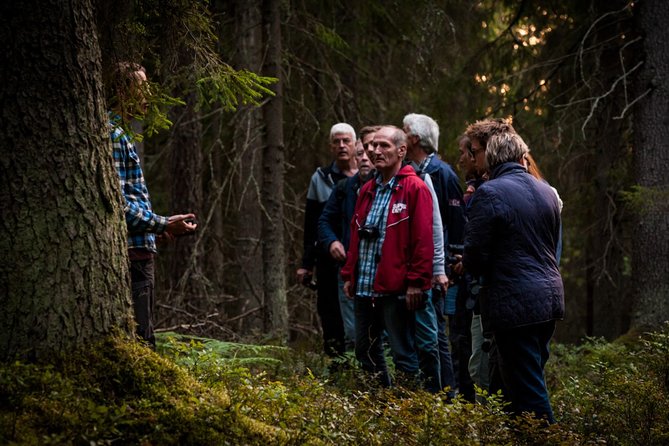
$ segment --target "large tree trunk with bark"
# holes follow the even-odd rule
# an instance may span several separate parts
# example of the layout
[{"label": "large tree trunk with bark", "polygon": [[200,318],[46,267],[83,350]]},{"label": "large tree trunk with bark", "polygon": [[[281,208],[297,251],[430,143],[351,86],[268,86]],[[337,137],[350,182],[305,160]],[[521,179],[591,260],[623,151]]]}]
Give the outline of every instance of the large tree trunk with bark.
[{"label": "large tree trunk with bark", "polygon": [[[236,162],[232,168],[236,176],[234,187],[237,200],[235,235],[235,244],[237,276],[237,294],[240,300],[239,314],[246,315],[242,320],[244,332],[263,329],[262,314],[264,305],[263,288],[263,271],[262,248],[260,241],[262,224],[261,219],[261,209],[262,159],[261,110],[254,106],[243,106],[238,109],[235,119],[234,150]],[[237,59],[238,68],[243,68],[258,72],[261,66],[262,50],[261,13],[260,0],[242,0],[235,3],[235,9],[239,52]]]},{"label": "large tree trunk with bark", "polygon": [[27,357],[44,357],[85,344],[110,333],[117,326],[128,332],[132,324],[125,231],[118,180],[113,168],[109,131],[102,92],[100,54],[94,22],[93,7],[90,0],[50,1],[5,1],[0,8],[3,24],[0,28],[0,101],[2,108],[0,131],[2,150],[0,165],[0,208],[2,212],[0,246],[0,359],[20,355]]},{"label": "large tree trunk with bark", "polygon": [[264,286],[264,294],[269,307],[270,332],[279,339],[288,339],[288,315],[285,268],[283,190],[284,172],[283,105],[283,91],[281,67],[282,54],[280,2],[276,0],[265,0],[263,7],[263,20],[264,40],[267,46],[267,58],[264,65],[264,75],[278,78],[277,82],[272,88],[276,95],[265,104],[263,109],[266,131],[266,138],[263,153],[263,235],[263,262],[265,275]]},{"label": "large tree trunk with bark", "polygon": [[646,96],[636,104],[634,112],[634,154],[637,183],[640,187],[639,220],[635,235],[636,241],[633,253],[633,270],[637,295],[635,312],[632,317],[632,328],[640,330],[657,327],[669,318],[669,224],[669,126],[667,122],[669,115],[669,27],[669,1],[649,0],[635,3],[638,27],[644,36],[643,45],[645,60],[637,86],[636,97]]}]

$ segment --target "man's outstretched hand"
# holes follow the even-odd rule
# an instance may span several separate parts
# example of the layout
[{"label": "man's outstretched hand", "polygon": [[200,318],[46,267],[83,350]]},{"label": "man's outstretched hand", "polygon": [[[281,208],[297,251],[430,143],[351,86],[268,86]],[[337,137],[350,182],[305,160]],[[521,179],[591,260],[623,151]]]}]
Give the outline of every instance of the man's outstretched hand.
[{"label": "man's outstretched hand", "polygon": [[168,219],[168,223],[165,232],[172,236],[180,236],[194,233],[197,228],[197,224],[195,221],[195,214],[191,213],[187,214],[171,215]]}]

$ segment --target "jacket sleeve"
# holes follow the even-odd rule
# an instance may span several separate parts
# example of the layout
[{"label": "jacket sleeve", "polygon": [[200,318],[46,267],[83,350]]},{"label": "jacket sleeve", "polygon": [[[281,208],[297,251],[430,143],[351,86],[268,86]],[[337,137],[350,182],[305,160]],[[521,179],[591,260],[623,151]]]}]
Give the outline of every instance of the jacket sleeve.
[{"label": "jacket sleeve", "polygon": [[350,239],[347,254],[346,261],[340,272],[341,277],[344,282],[351,281],[355,287],[355,275],[357,266],[359,251],[358,224],[358,220],[362,214],[363,207],[365,206],[367,192],[371,187],[373,182],[367,182],[360,190],[359,198],[356,202],[352,218],[350,222]]},{"label": "jacket sleeve", "polygon": [[413,199],[411,200],[413,207],[411,215],[412,219],[410,231],[411,240],[407,271],[407,282],[409,286],[418,287],[425,290],[430,288],[433,271],[432,265],[434,254],[433,229],[433,215],[432,197],[428,188],[418,177],[412,188]]},{"label": "jacket sleeve", "polygon": [[447,166],[442,166],[431,174],[435,186],[435,190],[439,199],[440,211],[444,232],[444,249],[447,254],[449,244],[462,244],[463,240],[465,220],[465,208],[462,190],[458,176]]},{"label": "jacket sleeve", "polygon": [[[353,282],[355,278],[355,272],[358,256],[359,241],[357,231],[358,230],[352,231],[350,241],[345,263],[340,272],[340,276],[344,282]],[[352,230],[355,223],[355,221],[358,214],[355,212],[351,224]]]},{"label": "jacket sleeve", "polygon": [[323,208],[324,204],[317,200],[317,172],[312,175],[311,180],[307,194],[307,198],[305,207],[304,230],[304,235],[303,244],[304,248],[301,267],[312,270],[316,262],[318,231],[318,220]]},{"label": "jacket sleeve", "polygon": [[443,240],[444,232],[440,212],[440,208],[437,195],[436,195],[430,175],[424,175],[424,181],[430,192],[432,198],[433,208],[433,242],[434,246],[433,269],[433,275],[446,274],[445,256],[444,254],[445,248]]},{"label": "jacket sleeve", "polygon": [[493,235],[493,227],[497,218],[496,214],[494,197],[485,187],[481,187],[473,195],[468,213],[468,220],[464,240],[463,264],[466,270],[473,275],[478,276],[489,276],[489,271],[492,251]]},{"label": "jacket sleeve", "polygon": [[[332,243],[340,240],[340,236],[337,235],[342,232],[336,228],[341,224],[343,210],[342,207],[342,201],[336,192],[340,186],[336,186],[331,194],[318,220],[318,241],[326,253]],[[347,181],[343,179],[339,181]]]},{"label": "jacket sleeve", "polygon": [[454,174],[448,176],[446,186],[447,205],[446,221],[445,225],[447,226],[448,234],[444,241],[445,247],[449,244],[463,244],[465,221],[465,209],[462,189],[458,177]]}]

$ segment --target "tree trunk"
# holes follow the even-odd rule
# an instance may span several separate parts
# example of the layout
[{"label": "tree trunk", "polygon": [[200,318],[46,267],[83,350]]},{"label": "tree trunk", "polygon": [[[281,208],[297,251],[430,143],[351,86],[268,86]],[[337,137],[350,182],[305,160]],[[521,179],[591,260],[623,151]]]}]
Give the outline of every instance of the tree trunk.
[{"label": "tree trunk", "polygon": [[0,139],[3,143],[0,166],[0,207],[2,211],[0,249],[0,358],[5,359],[15,356],[43,357],[84,345],[120,327],[129,333],[132,322],[124,222],[118,179],[113,167],[107,119],[101,85],[101,65],[91,0],[49,1],[19,0],[3,2],[0,11],[4,23],[0,30],[0,101],[3,115],[0,125]]},{"label": "tree trunk", "polygon": [[280,2],[276,0],[265,0],[263,7],[263,26],[267,51],[267,58],[264,65],[264,75],[279,79],[272,87],[276,95],[268,101],[263,108],[266,131],[266,138],[263,153],[263,208],[265,212],[263,222],[263,261],[265,274],[264,289],[265,298],[269,305],[270,321],[269,331],[278,338],[286,340],[288,335],[288,317],[285,268],[283,191],[284,171],[283,108],[283,91],[281,67],[282,54]]},{"label": "tree trunk", "polygon": [[[162,75],[165,85],[171,85],[171,95],[184,99],[185,105],[172,108],[168,114],[173,124],[167,141],[168,165],[166,169],[169,173],[166,185],[169,196],[169,215],[194,212],[199,218],[203,217],[203,162],[201,114],[197,106],[197,94],[193,91],[196,81],[193,67],[195,62],[195,51],[189,44],[190,40],[184,37],[184,15],[198,14],[197,8],[187,2],[166,2],[167,9],[161,14],[162,26]],[[163,272],[156,298],[160,311],[157,325],[178,325],[186,323],[193,324],[198,320],[203,320],[208,311],[205,282],[202,270],[202,232],[201,229],[193,235],[179,238],[161,247]]]},{"label": "tree trunk", "polygon": [[669,115],[669,91],[667,87],[669,80],[669,30],[666,24],[669,19],[669,2],[649,0],[635,3],[637,24],[644,38],[643,45],[645,60],[637,87],[637,97],[647,94],[634,108],[634,155],[637,184],[642,188],[635,247],[633,251],[633,269],[637,294],[635,311],[632,317],[632,328],[640,330],[657,327],[669,318],[669,225],[669,130],[666,120]]},{"label": "tree trunk", "polygon": [[[175,214],[194,212],[199,218],[203,217],[203,186],[202,177],[203,163],[201,114],[196,108],[196,93],[190,93],[185,96],[186,106],[174,109],[175,125],[169,142],[170,162],[170,192],[171,200],[170,213]],[[188,312],[194,311],[202,317],[207,311],[206,288],[202,270],[201,239],[204,235],[201,231],[192,236],[182,237],[175,240],[171,250],[169,271],[170,293],[172,297],[167,304]],[[181,62],[187,65],[188,61],[192,61],[192,57],[182,57]],[[188,83],[195,83],[192,79]]]},{"label": "tree trunk", "polygon": [[[238,201],[236,217],[235,240],[238,273],[237,292],[241,305],[239,310],[241,314],[249,314],[242,322],[244,332],[262,329],[262,312],[264,308],[262,248],[260,242],[262,224],[261,219],[261,205],[260,190],[262,181],[261,110],[254,106],[241,106],[236,113],[234,141],[236,166],[231,166],[236,169],[235,194]],[[237,66],[257,72],[261,68],[262,41],[260,0],[242,0],[235,3],[238,31],[238,49]]]}]

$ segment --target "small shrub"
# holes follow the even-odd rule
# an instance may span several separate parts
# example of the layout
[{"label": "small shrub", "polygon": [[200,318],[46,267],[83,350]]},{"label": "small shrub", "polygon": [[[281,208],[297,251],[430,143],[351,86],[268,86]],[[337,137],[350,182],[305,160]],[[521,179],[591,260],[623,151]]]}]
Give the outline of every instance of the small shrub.
[{"label": "small shrub", "polygon": [[554,405],[561,422],[586,439],[612,444],[647,445],[669,445],[669,325],[665,325],[662,331],[646,334],[635,342],[608,343],[600,339],[590,339],[583,345],[576,347],[559,346],[554,352],[555,360],[549,362],[548,372],[553,394]]}]

